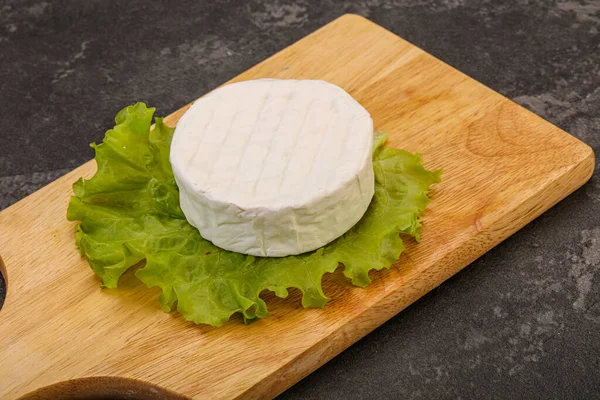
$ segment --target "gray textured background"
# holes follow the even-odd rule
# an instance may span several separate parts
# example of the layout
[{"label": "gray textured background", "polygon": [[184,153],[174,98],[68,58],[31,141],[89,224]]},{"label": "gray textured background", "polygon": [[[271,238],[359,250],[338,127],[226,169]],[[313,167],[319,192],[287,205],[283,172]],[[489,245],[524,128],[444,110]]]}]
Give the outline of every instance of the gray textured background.
[{"label": "gray textured background", "polygon": [[[455,0],[273,1],[230,1],[116,2],[104,0],[0,1],[0,210],[94,156],[87,143],[100,140],[120,107],[144,100],[164,116],[347,11],[366,16],[571,133],[598,150],[600,143],[600,1],[523,0],[494,1]],[[453,278],[282,395],[286,398],[589,398],[600,396],[600,180],[597,175],[585,186]]]}]

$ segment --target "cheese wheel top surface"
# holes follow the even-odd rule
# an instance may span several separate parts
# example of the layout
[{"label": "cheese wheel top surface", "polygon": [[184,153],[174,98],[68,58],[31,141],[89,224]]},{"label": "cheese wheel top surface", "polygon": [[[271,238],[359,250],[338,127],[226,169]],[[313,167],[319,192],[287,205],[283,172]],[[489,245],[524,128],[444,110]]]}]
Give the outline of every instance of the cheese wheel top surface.
[{"label": "cheese wheel top surface", "polygon": [[373,125],[369,114],[361,105],[342,89],[325,81],[261,79],[230,84],[222,87],[197,100],[184,115],[177,126],[172,146],[171,162],[179,178],[196,191],[215,200],[226,202],[243,208],[296,206],[334,191],[357,174],[371,154]]}]

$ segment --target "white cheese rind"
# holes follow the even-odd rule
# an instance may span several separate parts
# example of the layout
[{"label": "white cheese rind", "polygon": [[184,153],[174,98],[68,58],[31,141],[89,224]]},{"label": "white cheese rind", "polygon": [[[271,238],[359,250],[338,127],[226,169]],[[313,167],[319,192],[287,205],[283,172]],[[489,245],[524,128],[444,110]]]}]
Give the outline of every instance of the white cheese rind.
[{"label": "white cheese rind", "polygon": [[197,100],[183,116],[177,125],[173,139],[170,159],[180,192],[180,204],[189,223],[196,227],[204,238],[227,250],[258,256],[279,257],[303,253],[320,248],[348,231],[365,213],[374,193],[374,177],[372,163],[373,122],[368,112],[341,88],[323,81],[262,79],[226,85]]}]

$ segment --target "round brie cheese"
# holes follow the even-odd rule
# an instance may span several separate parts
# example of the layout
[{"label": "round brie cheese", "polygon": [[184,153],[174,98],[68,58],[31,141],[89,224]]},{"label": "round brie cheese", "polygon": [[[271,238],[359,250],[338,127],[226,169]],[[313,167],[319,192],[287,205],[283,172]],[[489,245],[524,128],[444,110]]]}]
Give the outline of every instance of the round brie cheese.
[{"label": "round brie cheese", "polygon": [[197,100],[185,113],[177,125],[172,142],[170,159],[180,192],[180,205],[189,223],[197,228],[203,237],[226,250],[258,256],[279,257],[298,254],[318,249],[346,232],[362,218],[374,194],[374,176],[372,163],[373,123],[368,111],[342,89],[325,81],[260,79],[226,85]]}]

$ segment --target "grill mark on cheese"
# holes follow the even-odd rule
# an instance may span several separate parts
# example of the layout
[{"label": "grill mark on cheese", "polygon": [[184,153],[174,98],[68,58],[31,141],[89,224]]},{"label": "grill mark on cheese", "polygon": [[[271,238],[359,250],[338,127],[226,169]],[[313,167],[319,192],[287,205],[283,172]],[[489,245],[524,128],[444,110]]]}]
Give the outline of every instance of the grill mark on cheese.
[{"label": "grill mark on cheese", "polygon": [[233,184],[237,182],[237,177],[239,177],[240,173],[239,169],[243,161],[247,151],[248,145],[256,131],[260,116],[262,111],[267,103],[269,98],[270,98],[270,94],[269,90],[267,90],[258,109],[254,123],[251,133],[246,140],[243,146],[243,151],[242,155],[239,159],[239,161],[235,168],[236,173],[234,179],[230,180],[230,184],[227,189],[227,193],[231,191]]},{"label": "grill mark on cheese", "polygon": [[284,110],[281,114],[281,117],[276,127],[275,126],[271,135],[267,149],[267,154],[264,159],[259,172],[257,178],[254,182],[251,193],[253,197],[256,193],[256,189],[259,182],[260,182],[264,172],[269,152],[275,139],[275,137],[281,125],[281,124],[285,117],[285,112],[289,106],[292,102],[294,95],[293,92],[286,100],[286,104]]}]

